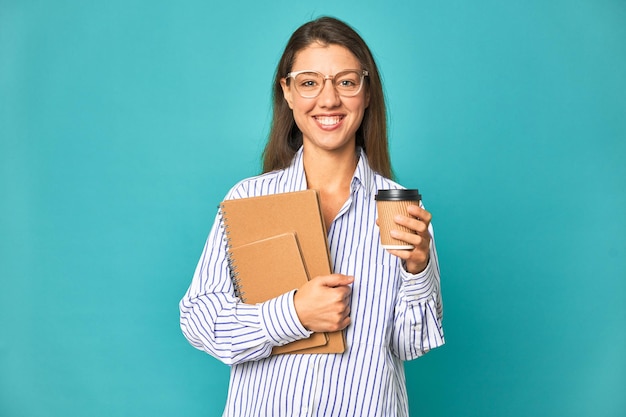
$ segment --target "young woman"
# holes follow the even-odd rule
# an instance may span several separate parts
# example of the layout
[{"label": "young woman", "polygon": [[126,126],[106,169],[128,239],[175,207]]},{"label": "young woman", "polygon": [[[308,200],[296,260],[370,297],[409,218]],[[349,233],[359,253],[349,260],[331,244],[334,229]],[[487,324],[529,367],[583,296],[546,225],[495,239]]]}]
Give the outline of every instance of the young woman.
[{"label": "young woman", "polygon": [[[414,250],[385,250],[380,245],[374,196],[378,189],[403,188],[392,180],[387,141],[385,104],[378,70],[368,47],[353,29],[337,19],[325,17],[305,24],[294,32],[279,63],[274,84],[273,124],[264,155],[264,174],[241,181],[231,189],[225,199],[241,198],[309,189],[319,190],[334,274],[315,277],[300,288],[258,305],[243,304],[234,294],[229,272],[219,213],[211,231],[191,284],[180,304],[182,330],[190,343],[232,366],[225,416],[408,416],[408,402],[402,361],[413,359],[444,343],[441,321],[442,315],[439,269],[432,235],[431,214],[422,207],[410,206],[411,217],[397,217],[396,222],[413,230],[414,234],[394,231],[395,237],[413,244]],[[333,331],[345,329],[347,349],[343,354],[291,354],[270,356],[272,347],[310,336],[312,332]]]}]

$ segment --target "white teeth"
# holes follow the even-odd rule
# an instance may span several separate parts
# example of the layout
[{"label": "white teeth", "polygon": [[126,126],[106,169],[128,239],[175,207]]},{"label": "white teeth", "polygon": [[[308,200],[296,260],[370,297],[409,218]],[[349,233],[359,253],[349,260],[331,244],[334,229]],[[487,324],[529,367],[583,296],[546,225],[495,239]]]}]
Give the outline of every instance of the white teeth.
[{"label": "white teeth", "polygon": [[325,126],[330,126],[338,124],[341,120],[342,118],[338,116],[333,116],[335,117],[316,117],[316,120],[321,124]]}]

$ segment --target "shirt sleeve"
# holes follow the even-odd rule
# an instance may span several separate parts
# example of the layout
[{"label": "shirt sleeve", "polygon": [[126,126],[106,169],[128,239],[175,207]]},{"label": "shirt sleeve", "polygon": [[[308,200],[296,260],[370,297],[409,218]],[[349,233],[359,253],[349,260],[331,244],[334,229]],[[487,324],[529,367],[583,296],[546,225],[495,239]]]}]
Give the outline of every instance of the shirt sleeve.
[{"label": "shirt sleeve", "polygon": [[[421,356],[430,350],[445,344],[442,325],[443,311],[440,282],[440,273],[434,238],[431,240],[430,259],[425,270],[417,274],[411,274],[400,265],[401,286],[395,308],[394,325],[394,332],[392,340],[392,348],[401,360],[410,360]],[[432,236],[432,226],[430,230]]]},{"label": "shirt sleeve", "polygon": [[179,304],[180,312],[180,324],[183,334],[193,346],[210,354],[228,365],[264,358],[271,354],[272,347],[281,345],[310,336],[311,332],[302,326],[297,316],[293,301],[293,291],[259,304],[253,305],[243,303],[235,296],[230,274],[221,216],[218,213],[197,266],[190,286]]}]

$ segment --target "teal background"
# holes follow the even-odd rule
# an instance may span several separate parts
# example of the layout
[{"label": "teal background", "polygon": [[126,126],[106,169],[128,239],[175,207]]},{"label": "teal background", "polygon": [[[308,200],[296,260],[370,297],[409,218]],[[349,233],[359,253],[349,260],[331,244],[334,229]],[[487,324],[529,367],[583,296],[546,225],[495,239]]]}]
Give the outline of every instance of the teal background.
[{"label": "teal background", "polygon": [[310,18],[330,13],[354,25],[370,45],[380,65],[388,98],[392,157],[398,181],[422,191],[426,205],[432,211],[441,263],[447,345],[406,366],[412,416],[560,416],[610,417],[626,416],[626,266],[624,253],[626,187],[626,1],[615,0],[391,2],[373,1],[260,2],[152,1],[0,0],[0,417],[221,415],[227,389],[228,367],[189,346],[178,328],[178,304],[188,285],[220,199],[235,182],[260,170],[260,155],[270,122],[270,88],[274,69],[290,33]]}]

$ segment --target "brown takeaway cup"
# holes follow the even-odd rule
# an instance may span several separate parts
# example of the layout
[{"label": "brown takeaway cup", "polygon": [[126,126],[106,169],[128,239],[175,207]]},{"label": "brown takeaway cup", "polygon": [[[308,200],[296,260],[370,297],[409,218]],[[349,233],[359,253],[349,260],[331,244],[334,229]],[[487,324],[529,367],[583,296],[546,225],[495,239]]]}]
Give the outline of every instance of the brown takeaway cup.
[{"label": "brown takeaway cup", "polygon": [[395,215],[400,214],[410,217],[406,208],[410,205],[419,205],[421,200],[421,195],[417,189],[388,189],[386,190],[379,190],[375,198],[377,203],[378,219],[378,223],[380,230],[381,243],[384,249],[413,249],[413,246],[403,241],[392,238],[389,231],[393,229],[413,233],[415,232],[403,226],[399,225],[393,220]]}]

